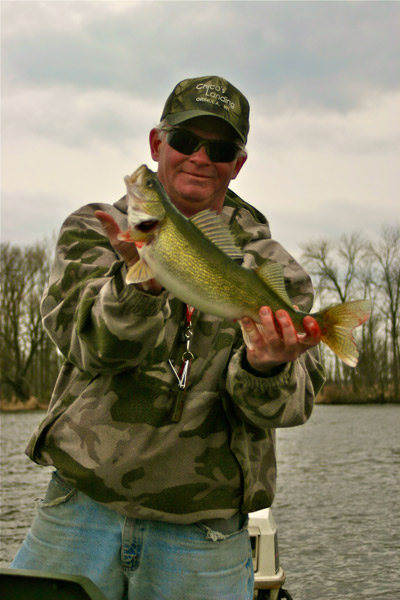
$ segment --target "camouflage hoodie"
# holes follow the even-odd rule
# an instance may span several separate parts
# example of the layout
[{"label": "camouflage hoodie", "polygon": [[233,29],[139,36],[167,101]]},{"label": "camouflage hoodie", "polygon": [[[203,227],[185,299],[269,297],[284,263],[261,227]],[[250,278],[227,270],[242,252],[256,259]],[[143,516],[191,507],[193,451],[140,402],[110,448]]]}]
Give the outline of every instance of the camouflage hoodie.
[{"label": "camouflage hoodie", "polygon": [[[196,311],[193,317],[193,359],[182,416],[178,423],[171,420],[172,409],[177,393],[177,380],[168,364],[168,358],[177,366],[184,351],[182,332],[186,307],[166,291],[157,296],[148,295],[125,283],[126,266],[110,245],[93,211],[99,209],[109,212],[123,229],[127,229],[125,197],[113,205],[90,204],[74,212],[62,225],[49,284],[42,301],[42,312],[45,328],[65,359],[54,390],[48,413],[28,445],[27,454],[40,465],[54,465],[69,482],[97,501],[129,517],[187,524],[207,518],[228,518],[240,510],[246,513],[270,506],[275,492],[276,470],[274,428],[303,424],[311,414],[315,396],[323,384],[324,377],[317,348],[311,350],[273,376],[262,377],[246,368],[244,347],[239,325]],[[267,260],[283,263],[289,296],[302,310],[311,310],[312,286],[308,275],[281,246],[271,239],[267,220],[258,212],[228,190],[222,215],[245,250],[244,266],[253,267]]]}]

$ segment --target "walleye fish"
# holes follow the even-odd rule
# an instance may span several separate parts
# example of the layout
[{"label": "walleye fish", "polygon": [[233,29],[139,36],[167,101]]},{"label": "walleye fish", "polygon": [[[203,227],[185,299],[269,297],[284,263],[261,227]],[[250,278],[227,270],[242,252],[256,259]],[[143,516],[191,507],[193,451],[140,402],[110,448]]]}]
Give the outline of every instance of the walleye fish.
[{"label": "walleye fish", "polygon": [[[303,319],[309,314],[294,308],[285,288],[282,264],[268,263],[252,270],[239,265],[236,259],[242,259],[243,253],[219,215],[210,210],[203,211],[188,219],[177,210],[170,200],[154,172],[142,165],[131,175],[124,178],[128,195],[128,230],[118,236],[122,239],[136,244],[140,258],[130,269],[126,279],[128,283],[139,283],[154,278],[165,288],[182,301],[206,313],[230,320],[240,320],[245,316],[252,318],[256,323],[260,323],[259,308],[267,304],[274,312],[283,307],[291,317],[296,331],[304,334]],[[358,351],[352,333],[353,329],[363,323],[369,318],[371,306],[369,300],[359,300],[336,305],[311,315],[321,327],[321,338],[348,366],[355,367],[358,359]]]}]

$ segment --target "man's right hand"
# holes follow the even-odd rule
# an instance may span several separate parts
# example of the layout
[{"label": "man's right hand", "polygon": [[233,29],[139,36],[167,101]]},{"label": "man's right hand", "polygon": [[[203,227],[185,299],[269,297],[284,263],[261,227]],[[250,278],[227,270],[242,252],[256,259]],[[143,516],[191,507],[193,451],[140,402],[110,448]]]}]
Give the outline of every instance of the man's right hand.
[{"label": "man's right hand", "polygon": [[[126,263],[128,270],[140,259],[135,243],[128,242],[120,240],[118,236],[121,232],[121,229],[112,216],[105,212],[98,209],[95,213],[108,237],[113,248],[117,253]],[[155,295],[160,294],[164,288],[154,279],[141,283],[135,285],[142,291]]]}]

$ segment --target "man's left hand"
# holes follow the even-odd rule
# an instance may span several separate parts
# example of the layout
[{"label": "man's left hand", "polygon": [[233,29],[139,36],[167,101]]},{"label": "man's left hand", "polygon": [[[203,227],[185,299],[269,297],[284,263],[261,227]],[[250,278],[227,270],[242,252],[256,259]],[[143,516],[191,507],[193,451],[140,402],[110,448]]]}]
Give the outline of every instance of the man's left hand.
[{"label": "man's left hand", "polygon": [[247,346],[247,359],[250,366],[257,371],[268,374],[268,372],[285,363],[294,361],[311,347],[317,345],[321,339],[320,327],[312,316],[306,316],[303,321],[305,334],[298,334],[289,315],[284,309],[277,310],[274,316],[270,308],[265,306],[260,309],[259,314],[262,327],[260,331],[253,320],[247,317],[242,319],[242,325],[251,342],[251,349]]}]

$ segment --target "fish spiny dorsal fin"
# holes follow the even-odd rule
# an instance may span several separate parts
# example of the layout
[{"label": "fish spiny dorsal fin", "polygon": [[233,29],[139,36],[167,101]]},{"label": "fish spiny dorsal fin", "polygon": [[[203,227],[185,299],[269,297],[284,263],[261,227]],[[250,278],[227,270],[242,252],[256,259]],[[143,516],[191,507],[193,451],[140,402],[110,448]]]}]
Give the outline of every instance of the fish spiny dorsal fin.
[{"label": "fish spiny dorsal fin", "polygon": [[221,216],[208,209],[198,213],[190,218],[189,221],[198,229],[214,244],[227,255],[234,260],[239,259],[243,259],[243,252],[237,243],[232,233],[222,219]]},{"label": "fish spiny dorsal fin", "polygon": [[258,277],[271,288],[278,297],[287,304],[292,306],[292,302],[286,291],[282,265],[278,263],[265,263],[254,270]]}]

